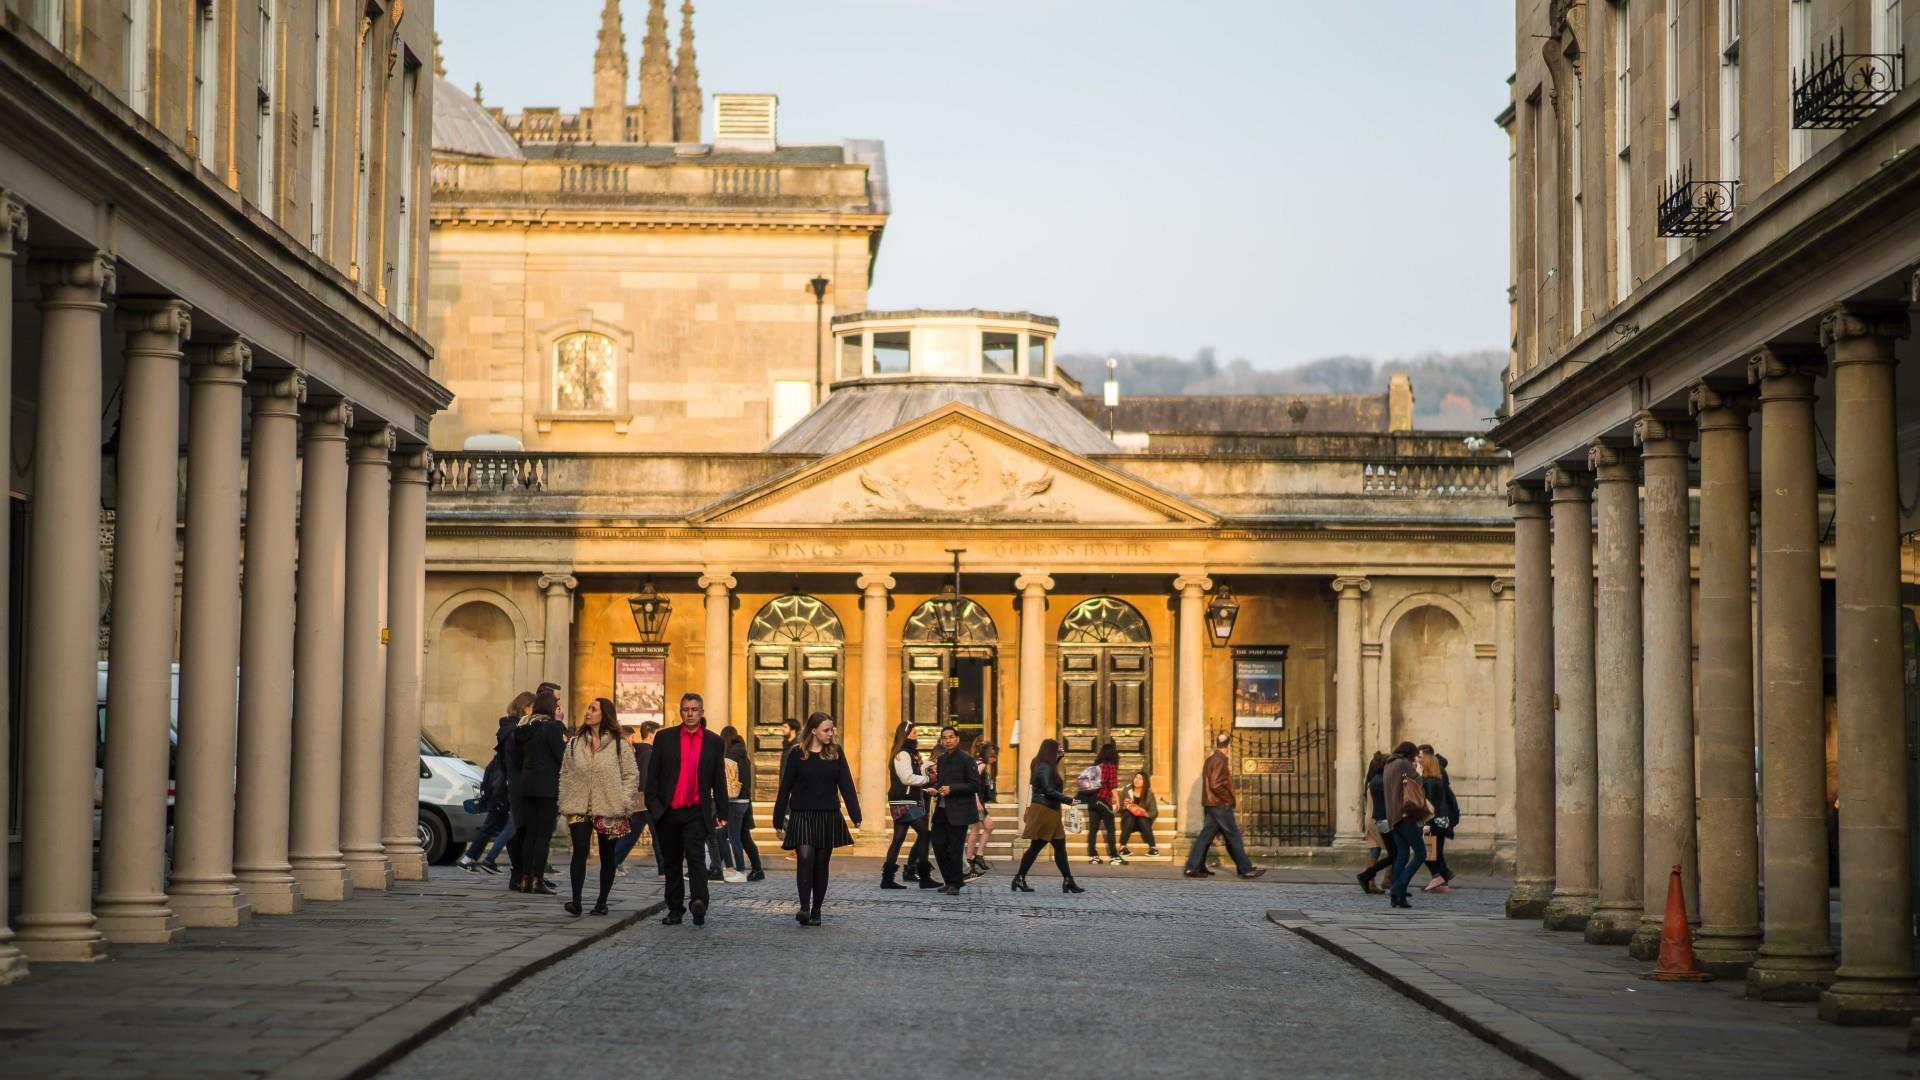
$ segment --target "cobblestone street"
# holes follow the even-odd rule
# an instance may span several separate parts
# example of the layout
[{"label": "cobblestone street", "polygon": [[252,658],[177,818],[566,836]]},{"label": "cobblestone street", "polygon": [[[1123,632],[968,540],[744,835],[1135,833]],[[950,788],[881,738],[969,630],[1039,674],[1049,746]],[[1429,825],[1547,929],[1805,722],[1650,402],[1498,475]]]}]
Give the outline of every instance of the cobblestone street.
[{"label": "cobblestone street", "polygon": [[[1086,895],[1064,896],[1051,870],[1033,875],[1034,894],[1013,894],[1000,868],[955,900],[921,891],[881,892],[871,860],[839,862],[819,929],[796,926],[789,864],[775,858],[764,883],[717,887],[707,927],[638,925],[526,980],[383,1074],[421,1080],[600,1075],[998,1077],[1254,1076],[1271,1074],[1376,1077],[1388,1070],[1420,1071],[1438,1062],[1460,1077],[1528,1077],[1533,1072],[1326,951],[1265,921],[1274,908],[1384,908],[1384,900],[1329,883],[1181,879],[1165,868],[1080,876]],[[1465,888],[1417,902],[1436,910],[1497,912],[1502,892]]]}]

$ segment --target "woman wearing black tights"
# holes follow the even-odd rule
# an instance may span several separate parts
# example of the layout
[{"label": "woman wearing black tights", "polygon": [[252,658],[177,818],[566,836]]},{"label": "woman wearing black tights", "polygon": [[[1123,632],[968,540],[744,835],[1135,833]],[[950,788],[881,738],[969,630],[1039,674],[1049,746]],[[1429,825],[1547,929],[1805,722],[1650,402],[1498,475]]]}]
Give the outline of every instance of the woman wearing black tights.
[{"label": "woman wearing black tights", "polygon": [[775,828],[783,837],[783,848],[795,852],[799,910],[795,918],[802,926],[820,926],[820,908],[827,889],[832,848],[853,843],[839,807],[843,799],[855,830],[859,829],[862,817],[850,770],[835,738],[835,724],[825,712],[811,713],[783,763],[772,820]]},{"label": "woman wearing black tights", "polygon": [[597,840],[600,864],[598,897],[591,914],[604,915],[617,864],[614,854],[618,840],[629,832],[638,775],[635,760],[610,700],[598,697],[588,704],[584,721],[566,747],[560,769],[558,809],[567,822],[572,851],[570,865],[571,899],[563,906],[571,916],[581,915],[581,901],[589,848]]},{"label": "woman wearing black tights", "polygon": [[1075,883],[1070,870],[1066,848],[1066,834],[1061,822],[1061,807],[1065,800],[1064,788],[1058,773],[1058,763],[1062,754],[1056,739],[1047,739],[1039,746],[1032,763],[1030,777],[1031,800],[1024,818],[1022,836],[1030,842],[1010,887],[1017,892],[1034,892],[1025,879],[1040,851],[1051,845],[1062,879],[1063,893],[1081,893],[1085,891]]},{"label": "woman wearing black tights", "polygon": [[1375,880],[1377,874],[1383,870],[1392,870],[1398,845],[1393,829],[1388,828],[1383,770],[1388,759],[1385,753],[1375,752],[1369,764],[1365,781],[1370,815],[1367,819],[1369,833],[1379,838],[1381,846],[1372,850],[1381,853],[1376,861],[1356,875],[1364,892],[1376,894],[1383,892]]}]

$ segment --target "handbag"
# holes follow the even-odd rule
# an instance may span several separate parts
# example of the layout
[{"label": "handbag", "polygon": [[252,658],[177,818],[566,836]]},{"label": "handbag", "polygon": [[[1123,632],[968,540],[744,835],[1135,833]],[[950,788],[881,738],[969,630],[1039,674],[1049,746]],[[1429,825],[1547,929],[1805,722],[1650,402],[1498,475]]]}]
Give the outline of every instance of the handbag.
[{"label": "handbag", "polygon": [[1074,803],[1066,806],[1062,811],[1062,824],[1064,831],[1073,834],[1085,832],[1085,812],[1080,804]]},{"label": "handbag", "polygon": [[1126,809],[1132,816],[1143,819],[1148,816],[1146,810],[1137,803],[1130,803],[1126,804]]}]

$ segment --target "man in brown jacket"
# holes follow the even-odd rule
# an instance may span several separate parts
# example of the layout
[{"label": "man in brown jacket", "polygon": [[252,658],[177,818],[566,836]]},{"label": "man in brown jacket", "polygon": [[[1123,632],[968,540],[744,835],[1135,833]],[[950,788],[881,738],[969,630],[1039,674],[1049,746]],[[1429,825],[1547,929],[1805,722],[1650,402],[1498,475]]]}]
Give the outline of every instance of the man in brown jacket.
[{"label": "man in brown jacket", "polygon": [[1233,788],[1227,749],[1231,741],[1230,734],[1222,733],[1216,737],[1214,751],[1203,764],[1202,782],[1205,822],[1193,845],[1184,870],[1184,876],[1198,878],[1213,875],[1203,864],[1214,835],[1219,835],[1236,866],[1238,876],[1244,879],[1256,878],[1265,873],[1264,868],[1255,868],[1245,852],[1235,812],[1236,798]]},{"label": "man in brown jacket", "polygon": [[[1395,862],[1389,890],[1391,907],[1408,908],[1412,906],[1407,896],[1409,882],[1426,857],[1422,826],[1427,815],[1425,810],[1411,816],[1405,812],[1407,781],[1411,780],[1413,788],[1419,789],[1421,773],[1415,761],[1417,749],[1412,742],[1401,742],[1395,749],[1384,767],[1383,778],[1384,805],[1387,813],[1387,827],[1397,840],[1394,846]],[[1424,807],[1424,792],[1421,797]]]}]

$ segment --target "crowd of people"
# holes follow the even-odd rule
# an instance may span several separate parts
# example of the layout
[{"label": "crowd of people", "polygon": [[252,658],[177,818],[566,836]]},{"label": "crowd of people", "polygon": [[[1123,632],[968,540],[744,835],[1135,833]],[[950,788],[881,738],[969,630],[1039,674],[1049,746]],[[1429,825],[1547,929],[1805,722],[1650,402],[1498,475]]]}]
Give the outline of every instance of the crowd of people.
[{"label": "crowd of people", "polygon": [[[591,699],[578,726],[569,727],[557,683],[515,696],[500,721],[475,808],[487,811],[484,823],[455,865],[472,873],[502,874],[498,856],[506,852],[509,889],[558,896],[549,857],[553,835],[563,820],[570,845],[567,914],[607,915],[610,891],[640,839],[649,838],[654,873],[665,880],[665,925],[703,924],[711,901],[710,884],[761,881],[766,875],[754,837],[754,759],[742,734],[730,725],[710,732],[701,694],[682,694],[675,726],[646,721],[628,732],[608,698]],[[935,751],[922,752],[920,726],[904,719],[893,729],[887,771],[887,816],[891,832],[878,887],[885,890],[917,888],[954,896],[993,868],[987,857],[999,752],[982,734],[966,747],[957,727],[941,727]],[[1020,837],[1026,844],[1010,889],[1034,893],[1027,876],[1049,848],[1065,894],[1079,894],[1067,851],[1070,812],[1083,818],[1089,863],[1126,864],[1138,839],[1150,857],[1160,855],[1154,829],[1160,806],[1146,771],[1121,778],[1119,750],[1110,740],[1068,781],[1061,742],[1047,738],[1034,752]],[[1454,875],[1445,857],[1460,814],[1444,758],[1429,745],[1402,742],[1389,753],[1375,753],[1366,770],[1365,823],[1373,862],[1356,876],[1361,888],[1406,909],[1413,878],[1423,862],[1430,872],[1424,891],[1445,894]],[[863,824],[862,808],[832,715],[816,711],[802,722],[784,721],[781,766],[770,821],[794,867],[798,925],[820,926],[834,849],[852,845]],[[1184,862],[1186,877],[1213,877],[1206,858],[1216,838],[1241,879],[1265,874],[1247,855],[1236,815],[1231,736],[1222,733],[1201,769],[1204,822]],[[588,863],[598,856],[594,904],[584,905]]]}]

